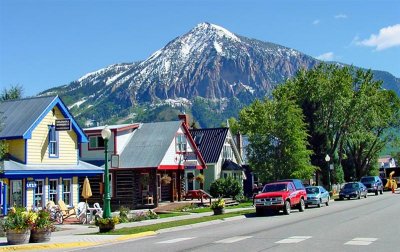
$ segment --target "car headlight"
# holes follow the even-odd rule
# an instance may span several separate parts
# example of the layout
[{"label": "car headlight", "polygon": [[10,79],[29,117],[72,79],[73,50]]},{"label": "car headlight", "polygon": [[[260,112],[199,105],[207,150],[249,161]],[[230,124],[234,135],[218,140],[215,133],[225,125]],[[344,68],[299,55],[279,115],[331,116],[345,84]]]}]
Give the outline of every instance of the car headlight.
[{"label": "car headlight", "polygon": [[261,203],[263,201],[260,199],[255,199],[256,204],[257,203]]},{"label": "car headlight", "polygon": [[282,201],[284,199],[281,197],[276,197],[276,199],[275,197],[276,201]]}]

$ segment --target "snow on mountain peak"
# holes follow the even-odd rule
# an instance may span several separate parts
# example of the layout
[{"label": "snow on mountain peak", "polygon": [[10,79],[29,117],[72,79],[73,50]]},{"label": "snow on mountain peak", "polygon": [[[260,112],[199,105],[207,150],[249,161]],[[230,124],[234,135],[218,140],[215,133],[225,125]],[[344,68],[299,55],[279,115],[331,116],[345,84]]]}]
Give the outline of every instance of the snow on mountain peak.
[{"label": "snow on mountain peak", "polygon": [[239,42],[240,40],[238,37],[231,32],[224,28],[220,26],[213,24],[205,22],[197,25],[193,30],[209,31],[213,31],[214,32],[220,37],[225,37],[232,40]]}]

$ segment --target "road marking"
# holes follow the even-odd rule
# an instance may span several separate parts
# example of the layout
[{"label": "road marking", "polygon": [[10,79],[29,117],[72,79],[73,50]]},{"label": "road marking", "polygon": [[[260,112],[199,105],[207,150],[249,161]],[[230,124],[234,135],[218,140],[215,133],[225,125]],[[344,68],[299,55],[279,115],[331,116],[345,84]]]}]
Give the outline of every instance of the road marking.
[{"label": "road marking", "polygon": [[312,236],[293,236],[276,242],[275,243],[283,244],[290,243],[298,243],[308,239],[312,238]]},{"label": "road marking", "polygon": [[217,241],[213,242],[216,243],[232,243],[240,241],[246,239],[253,237],[251,236],[237,236],[233,237]]},{"label": "road marking", "polygon": [[377,240],[377,238],[353,238],[352,240],[345,243],[344,245],[359,245],[364,246],[369,245],[373,242]]},{"label": "road marking", "polygon": [[169,240],[158,242],[157,243],[163,244],[167,243],[167,244],[180,242],[183,241],[193,239],[196,237],[186,237],[184,238],[178,238],[170,240]]}]

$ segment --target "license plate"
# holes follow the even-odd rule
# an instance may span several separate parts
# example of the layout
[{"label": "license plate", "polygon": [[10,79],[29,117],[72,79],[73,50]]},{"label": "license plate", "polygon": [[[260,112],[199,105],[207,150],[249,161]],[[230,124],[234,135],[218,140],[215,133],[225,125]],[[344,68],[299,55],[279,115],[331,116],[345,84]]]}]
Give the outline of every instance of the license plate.
[{"label": "license plate", "polygon": [[349,197],[349,195],[345,195],[345,197]]}]

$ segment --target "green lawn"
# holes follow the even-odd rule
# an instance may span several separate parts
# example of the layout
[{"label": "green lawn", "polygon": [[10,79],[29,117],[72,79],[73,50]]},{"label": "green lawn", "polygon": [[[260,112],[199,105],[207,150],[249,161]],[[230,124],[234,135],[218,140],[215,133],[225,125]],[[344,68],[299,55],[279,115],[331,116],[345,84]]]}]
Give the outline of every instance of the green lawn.
[{"label": "green lawn", "polygon": [[155,224],[145,226],[126,228],[119,229],[109,232],[102,234],[113,235],[123,235],[134,234],[149,231],[157,231],[161,229],[181,226],[194,224],[204,222],[215,220],[223,219],[236,216],[253,214],[256,212],[253,210],[244,210],[246,211],[241,211],[229,213],[226,213],[222,215],[218,215],[206,216],[192,219],[180,220],[173,221]]}]

